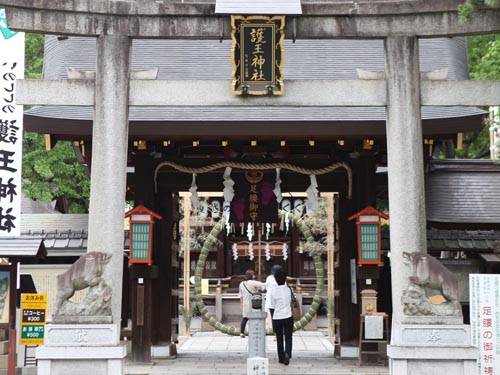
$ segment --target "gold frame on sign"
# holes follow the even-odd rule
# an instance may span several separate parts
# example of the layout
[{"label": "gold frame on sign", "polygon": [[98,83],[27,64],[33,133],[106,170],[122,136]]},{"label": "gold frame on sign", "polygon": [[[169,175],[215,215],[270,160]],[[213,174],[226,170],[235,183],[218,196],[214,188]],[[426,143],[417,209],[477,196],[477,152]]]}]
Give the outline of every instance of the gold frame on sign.
[{"label": "gold frame on sign", "polygon": [[[275,71],[276,81],[273,86],[279,89],[271,91],[273,95],[284,95],[284,75],[283,71],[284,57],[284,42],[285,36],[284,32],[285,22],[285,16],[275,16],[271,17],[265,16],[231,16],[231,33],[232,45],[231,49],[232,65],[232,80],[231,89],[233,95],[243,95],[243,90],[238,89],[241,85],[241,77],[236,76],[237,71],[241,63],[240,53],[237,53],[238,48],[241,52],[241,48],[239,37],[236,36],[241,32],[237,22],[245,23],[249,23],[249,21],[258,21],[262,24],[271,24],[275,25],[275,34],[279,33],[279,38],[275,42],[274,50],[275,49],[279,48],[281,55],[281,59],[275,59],[276,69]],[[268,89],[260,90],[251,91],[251,85],[247,95],[269,95]]]}]

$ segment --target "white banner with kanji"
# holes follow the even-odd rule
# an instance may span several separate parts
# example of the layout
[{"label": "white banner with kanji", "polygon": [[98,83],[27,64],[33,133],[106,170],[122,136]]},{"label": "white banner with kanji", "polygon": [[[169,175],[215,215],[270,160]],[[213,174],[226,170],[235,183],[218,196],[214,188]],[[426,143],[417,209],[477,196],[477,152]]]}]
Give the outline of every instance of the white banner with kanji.
[{"label": "white banner with kanji", "polygon": [[478,375],[500,375],[500,275],[496,274],[469,274],[470,312],[470,320],[472,340],[472,345],[479,348],[480,356],[478,359]]},{"label": "white banner with kanji", "polygon": [[0,9],[0,142],[0,236],[20,236],[21,195],[22,151],[23,131],[23,105],[15,105],[15,95],[16,79],[24,79],[24,33],[17,33],[8,29],[4,9]]}]

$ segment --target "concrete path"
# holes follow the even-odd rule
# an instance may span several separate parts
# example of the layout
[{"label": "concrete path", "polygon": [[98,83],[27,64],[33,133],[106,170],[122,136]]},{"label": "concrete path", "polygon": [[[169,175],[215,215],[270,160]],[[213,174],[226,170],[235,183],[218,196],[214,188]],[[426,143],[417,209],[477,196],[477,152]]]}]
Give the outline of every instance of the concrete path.
[{"label": "concrete path", "polygon": [[[221,374],[246,375],[246,365],[248,338],[242,338],[223,334],[219,332],[201,332],[180,341],[177,358],[172,360],[155,360],[153,364],[127,364],[125,368],[125,374],[136,375],[170,374],[183,375],[195,375],[199,374],[208,375]],[[389,374],[388,368],[384,366],[357,366],[357,359],[340,360],[333,357],[334,346],[331,341],[320,332],[301,331],[293,334],[293,355],[289,367],[278,363],[276,351],[276,344],[273,337],[266,337],[266,349],[270,364],[269,374],[310,375],[385,375]]]}]

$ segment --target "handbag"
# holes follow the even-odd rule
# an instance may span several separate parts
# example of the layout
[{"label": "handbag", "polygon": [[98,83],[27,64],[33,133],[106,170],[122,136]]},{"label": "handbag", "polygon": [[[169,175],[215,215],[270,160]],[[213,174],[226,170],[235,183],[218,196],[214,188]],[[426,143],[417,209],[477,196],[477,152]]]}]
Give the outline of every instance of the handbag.
[{"label": "handbag", "polygon": [[290,308],[291,307],[293,321],[297,321],[301,319],[301,311],[300,306],[295,296],[291,287],[290,286],[291,296]]}]

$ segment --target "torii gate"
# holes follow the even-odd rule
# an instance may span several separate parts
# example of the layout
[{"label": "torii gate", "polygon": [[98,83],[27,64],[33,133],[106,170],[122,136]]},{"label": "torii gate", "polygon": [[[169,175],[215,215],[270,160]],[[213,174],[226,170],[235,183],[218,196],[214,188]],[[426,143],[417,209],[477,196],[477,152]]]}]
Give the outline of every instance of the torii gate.
[{"label": "torii gate", "polygon": [[[387,110],[387,132],[389,191],[389,202],[391,210],[391,231],[393,314],[393,339],[389,354],[391,358],[391,372],[404,375],[410,371],[410,361],[422,354],[405,344],[405,331],[415,323],[428,323],[428,331],[438,327],[432,318],[418,319],[404,315],[400,301],[403,290],[407,288],[409,271],[402,261],[402,252],[417,252],[426,250],[426,229],[421,117],[421,106],[466,106],[497,105],[500,100],[500,81],[429,81],[420,79],[418,38],[424,38],[500,32],[500,10],[483,9],[472,22],[465,24],[459,22],[457,11],[460,0],[446,0],[435,3],[423,0],[395,2],[362,1],[317,3],[306,0],[302,2],[303,15],[286,24],[285,34],[290,38],[383,38],[385,42],[385,79],[352,81],[286,81],[286,95],[279,97],[240,98],[230,95],[230,80],[224,81],[163,81],[129,80],[131,38],[205,38],[217,39],[230,37],[230,20],[214,14],[214,2],[197,3],[132,1],[109,1],[77,0],[70,2],[44,2],[20,0],[0,0],[0,6],[6,8],[9,28],[16,30],[97,37],[97,64],[95,81],[19,81],[17,89],[17,104],[47,105],[91,105],[95,107],[94,117],[88,249],[100,249],[116,254],[107,270],[107,279],[113,286],[113,322],[119,325],[121,300],[123,232],[123,203],[125,195],[127,142],[128,132],[128,106],[168,106],[172,105],[225,106],[265,105],[272,106],[385,106]],[[434,360],[454,359],[452,352],[454,348],[452,339],[448,346],[434,349]],[[464,374],[474,371],[469,363],[463,365]],[[456,331],[442,330],[443,335],[456,335]],[[471,351],[464,355],[472,361],[475,354]]]}]

